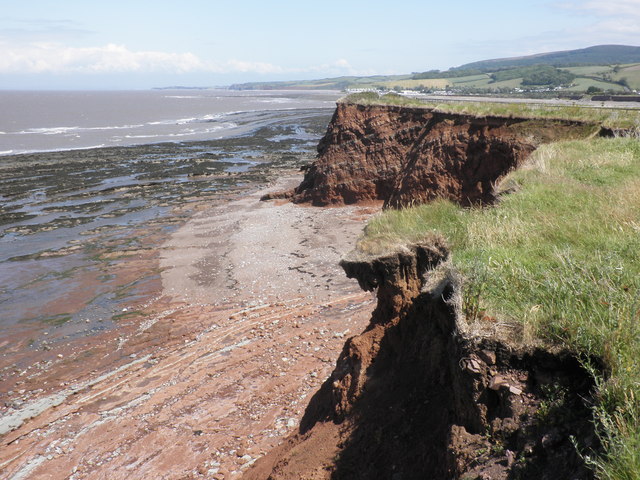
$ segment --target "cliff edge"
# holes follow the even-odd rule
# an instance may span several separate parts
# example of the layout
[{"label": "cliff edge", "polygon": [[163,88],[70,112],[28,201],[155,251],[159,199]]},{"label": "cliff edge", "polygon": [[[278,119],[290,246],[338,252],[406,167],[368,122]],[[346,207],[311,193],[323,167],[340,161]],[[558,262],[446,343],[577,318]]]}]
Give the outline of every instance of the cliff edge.
[{"label": "cliff edge", "polygon": [[[385,478],[396,480],[433,478],[458,479],[594,478],[579,451],[599,451],[599,441],[592,424],[593,379],[571,352],[523,345],[516,325],[494,325],[491,319],[466,319],[462,307],[460,279],[450,263],[450,251],[444,239],[436,236],[417,244],[405,245],[375,257],[356,250],[340,262],[347,276],[356,279],[363,290],[376,292],[377,305],[364,332],[348,339],[332,373],[308,404],[298,432],[257,462],[244,476],[249,479],[360,479]],[[586,138],[603,132],[597,124],[577,121],[475,116],[443,113],[423,108],[340,103],[318,148],[319,157],[307,171],[302,183],[288,195],[293,201],[324,205],[382,202],[391,209],[443,197],[464,205],[491,203],[495,198],[494,185],[508,172],[520,166],[539,145],[565,139]]]},{"label": "cliff edge", "polygon": [[443,197],[465,204],[487,203],[493,200],[493,187],[505,174],[522,164],[533,150],[542,144],[565,139],[585,138],[598,132],[601,128],[593,123],[577,121],[485,116],[481,117],[463,114],[438,112],[432,108],[385,105],[365,105],[343,102],[338,104],[325,135],[318,145],[318,157],[307,170],[301,184],[292,191],[280,193],[279,197],[286,197],[297,203],[309,203],[320,206],[375,202],[384,202],[385,206],[395,208]]}]

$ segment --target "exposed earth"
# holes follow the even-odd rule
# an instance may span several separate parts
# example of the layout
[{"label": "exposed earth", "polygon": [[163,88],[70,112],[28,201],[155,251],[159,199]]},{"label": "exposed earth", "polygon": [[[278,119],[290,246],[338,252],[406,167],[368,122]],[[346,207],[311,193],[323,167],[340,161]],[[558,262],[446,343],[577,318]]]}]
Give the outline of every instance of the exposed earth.
[{"label": "exposed earth", "polygon": [[[258,201],[265,191],[251,193],[221,206],[205,207],[172,235],[155,256],[145,251],[127,261],[127,269],[161,268],[161,293],[148,302],[124,308],[121,328],[85,339],[85,344],[57,350],[55,358],[11,371],[14,380],[11,401],[3,407],[0,477],[10,479],[22,479],[235,478],[295,429],[311,394],[317,390],[333,368],[346,337],[361,331],[369,320],[375,299],[346,277],[338,265],[339,258],[353,247],[365,221],[378,207],[318,208]],[[275,191],[293,187],[301,178],[286,177],[270,189]]]}]

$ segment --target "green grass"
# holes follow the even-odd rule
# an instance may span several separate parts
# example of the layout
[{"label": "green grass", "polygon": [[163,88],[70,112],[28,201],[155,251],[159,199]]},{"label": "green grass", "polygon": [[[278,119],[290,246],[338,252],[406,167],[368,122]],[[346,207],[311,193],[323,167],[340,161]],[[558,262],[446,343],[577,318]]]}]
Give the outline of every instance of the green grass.
[{"label": "green grass", "polygon": [[640,64],[625,66],[619,70],[619,72],[613,75],[613,80],[619,81],[623,78],[627,80],[629,86],[634,89],[640,89]]},{"label": "green grass", "polygon": [[561,69],[566,70],[579,76],[601,76],[612,73],[613,69],[609,66],[599,65],[592,66],[565,67]]},{"label": "green grass", "polygon": [[567,88],[568,91],[581,92],[585,91],[592,86],[597,88],[604,92],[609,90],[620,93],[624,91],[624,89],[621,85],[613,83],[595,80],[593,79],[578,77],[573,82],[573,86]]},{"label": "green grass", "polygon": [[[510,69],[502,70],[494,63],[495,70],[489,70],[485,73],[458,77],[459,71],[451,72],[449,77],[446,72],[441,72],[426,79],[418,80],[420,75],[408,74],[402,75],[346,76],[313,80],[262,82],[256,82],[232,85],[231,89],[260,89],[283,88],[306,89],[330,89],[369,88],[392,88],[396,86],[403,88],[442,88],[447,85],[459,88],[463,87],[484,89],[489,88],[503,88],[528,87],[522,84],[523,74],[544,68],[539,65],[513,65]],[[571,72],[578,77],[573,82],[577,85],[570,90],[584,92],[590,86],[596,86],[606,89],[621,90],[621,86],[611,82],[616,82],[626,78],[630,87],[636,89],[640,88],[640,69],[637,68],[639,64],[623,64],[621,65],[597,65],[570,67],[560,67],[560,70]],[[494,75],[499,82],[492,83],[490,75]]]},{"label": "green grass", "polygon": [[493,82],[488,84],[487,87],[492,89],[507,88],[511,89],[516,88],[521,86],[523,78],[519,76],[518,78],[499,81]]},{"label": "green grass", "polygon": [[476,75],[472,75],[463,77],[451,78],[450,81],[453,85],[458,86],[473,86],[476,84],[486,85],[491,79],[488,74],[480,74]]},{"label": "green grass", "polygon": [[439,89],[447,87],[451,82],[447,79],[423,79],[419,80],[408,79],[404,80],[396,80],[392,81],[382,82],[378,85],[390,89],[397,87],[404,89],[414,89],[422,87],[425,88],[435,88]]},{"label": "green grass", "polygon": [[598,108],[574,105],[570,106],[557,106],[545,104],[532,104],[505,102],[471,102],[447,101],[435,102],[409,98],[394,94],[389,94],[381,96],[373,92],[350,94],[339,101],[367,105],[392,105],[414,107],[430,108],[440,112],[457,113],[479,116],[498,116],[518,118],[572,120],[595,123],[612,128],[631,128],[640,129],[640,110],[627,110],[612,108]]},{"label": "green grass", "polygon": [[504,195],[496,206],[464,209],[446,200],[398,211],[387,211],[369,222],[358,248],[365,252],[385,250],[399,244],[418,241],[432,235],[443,235],[451,245],[453,266],[464,277],[463,298],[476,300],[475,321],[481,323],[488,320],[522,325],[521,341],[526,342],[542,341],[570,348],[588,364],[589,358],[598,357],[604,362],[606,372],[594,371],[599,389],[599,404],[593,409],[605,450],[604,455],[590,460],[602,479],[640,479],[640,141],[630,138],[573,141],[544,145],[531,156],[531,166],[511,173],[502,183],[502,187],[515,189],[514,193]]}]

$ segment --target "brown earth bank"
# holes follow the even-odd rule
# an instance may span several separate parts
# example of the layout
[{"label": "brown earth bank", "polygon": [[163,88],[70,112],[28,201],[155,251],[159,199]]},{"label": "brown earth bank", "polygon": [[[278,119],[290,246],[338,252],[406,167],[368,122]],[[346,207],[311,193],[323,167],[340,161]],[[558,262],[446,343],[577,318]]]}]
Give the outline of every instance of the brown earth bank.
[{"label": "brown earth bank", "polygon": [[339,102],[325,135],[318,145],[319,156],[306,172],[303,182],[293,190],[280,193],[280,197],[287,197],[298,203],[309,203],[320,206],[362,203],[384,200],[386,207],[400,207],[443,197],[465,204],[486,203],[493,199],[493,185],[510,170],[517,167],[541,144],[564,139],[582,138],[599,133],[606,134],[598,125],[575,121],[502,117],[478,117],[470,115],[442,113],[429,108],[372,105],[368,106]]},{"label": "brown earth bank", "polygon": [[356,278],[364,291],[377,290],[377,305],[364,332],[347,340],[334,370],[308,404],[297,433],[254,465],[243,478],[252,480],[317,479],[585,479],[593,477],[579,453],[599,448],[589,411],[593,386],[590,376],[568,352],[523,347],[512,340],[514,325],[496,325],[490,318],[469,326],[460,313],[460,283],[448,265],[449,252],[440,239],[419,245],[412,245],[379,257],[369,258],[354,254],[340,262],[348,276]]},{"label": "brown earth bank", "polygon": [[[310,401],[296,433],[259,461],[243,477],[252,480],[319,479],[593,479],[582,453],[597,451],[599,446],[592,422],[590,406],[595,401],[593,379],[570,352],[524,345],[518,325],[499,324],[489,317],[467,323],[462,312],[460,279],[450,265],[448,248],[441,239],[433,238],[422,244],[405,246],[377,257],[354,251],[340,263],[346,273],[366,291],[376,291],[377,305],[364,332],[348,339],[331,375]],[[318,149],[319,155],[297,188],[270,196],[316,205],[366,204],[384,201],[386,207],[400,207],[444,197],[464,205],[493,202],[495,184],[509,171],[520,166],[539,144],[560,140],[610,134],[594,124],[567,121],[488,117],[438,113],[430,109],[387,106],[368,106],[340,103]]]},{"label": "brown earth bank", "polygon": [[[372,295],[362,292],[342,274],[337,261],[351,248],[373,208],[320,209],[295,205],[258,202],[264,191],[245,195],[216,207],[205,207],[158,248],[155,256],[131,256],[127,268],[160,270],[160,293],[144,304],[131,305],[124,314],[119,328],[56,351],[51,358],[10,372],[16,380],[0,416],[0,479],[235,479],[259,457],[279,444],[298,424],[309,397],[327,377],[346,337],[363,329],[373,306]],[[284,189],[300,182],[300,175],[281,179],[273,189]]]}]

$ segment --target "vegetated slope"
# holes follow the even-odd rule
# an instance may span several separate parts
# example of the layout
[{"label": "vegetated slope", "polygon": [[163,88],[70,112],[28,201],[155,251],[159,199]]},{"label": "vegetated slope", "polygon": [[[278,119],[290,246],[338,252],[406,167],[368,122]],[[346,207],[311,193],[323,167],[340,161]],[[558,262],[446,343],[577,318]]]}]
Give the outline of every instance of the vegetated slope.
[{"label": "vegetated slope", "polygon": [[599,127],[591,123],[561,120],[544,120],[445,113],[426,108],[355,104],[345,102],[339,103],[326,134],[318,145],[319,157],[306,172],[303,182],[290,195],[294,202],[310,202],[315,205],[348,204],[361,202],[384,201],[386,206],[398,207],[425,202],[439,197],[459,200],[466,205],[492,201],[494,183],[511,170],[521,164],[538,145],[559,139],[583,138],[596,132]]},{"label": "vegetated slope", "polygon": [[640,47],[623,45],[599,45],[582,49],[552,52],[519,57],[493,59],[474,62],[462,65],[453,69],[475,69],[483,71],[493,71],[502,69],[534,65],[550,65],[558,67],[568,67],[582,65],[610,65],[636,63],[640,62]]}]

